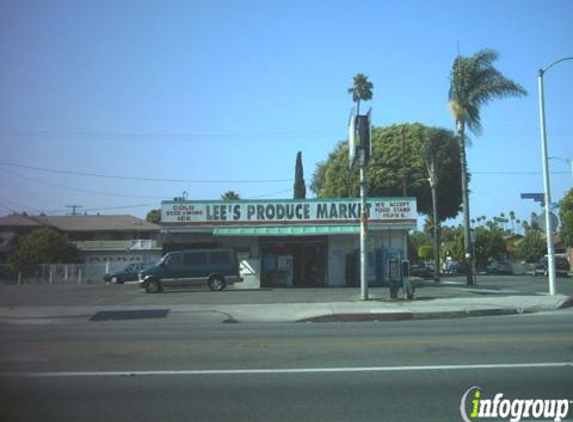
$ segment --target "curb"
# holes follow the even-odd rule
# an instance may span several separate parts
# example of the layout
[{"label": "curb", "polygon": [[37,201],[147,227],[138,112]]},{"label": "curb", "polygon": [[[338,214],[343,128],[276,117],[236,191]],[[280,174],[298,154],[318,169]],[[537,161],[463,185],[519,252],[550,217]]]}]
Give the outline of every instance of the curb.
[{"label": "curb", "polygon": [[495,309],[468,310],[466,311],[446,311],[419,313],[411,312],[389,313],[362,313],[325,315],[298,320],[297,322],[358,322],[371,321],[375,322],[394,321],[421,320],[439,319],[464,318],[490,316],[500,316],[515,315],[527,313],[533,313],[535,312],[521,309]]},{"label": "curb", "polygon": [[573,307],[573,297],[569,296],[558,309],[563,309],[571,307]]}]

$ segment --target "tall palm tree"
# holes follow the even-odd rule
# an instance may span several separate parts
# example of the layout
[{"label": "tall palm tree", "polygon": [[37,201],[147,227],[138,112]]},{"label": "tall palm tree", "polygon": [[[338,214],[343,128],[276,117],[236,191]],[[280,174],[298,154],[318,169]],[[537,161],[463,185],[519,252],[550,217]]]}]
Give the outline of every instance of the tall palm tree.
[{"label": "tall palm tree", "polygon": [[357,73],[353,78],[353,86],[348,89],[348,93],[352,94],[353,102],[357,102],[357,115],[361,114],[360,113],[360,101],[367,101],[372,99],[372,94],[373,84],[369,81],[367,76],[361,73]]},{"label": "tall palm tree", "polygon": [[464,250],[467,260],[467,284],[473,284],[473,260],[470,241],[470,213],[469,208],[467,166],[465,147],[466,143],[466,127],[478,137],[481,133],[480,107],[495,99],[511,96],[523,96],[527,94],[526,90],[521,86],[505,76],[492,65],[498,58],[498,52],[488,49],[484,49],[469,57],[458,55],[454,61],[450,77],[449,106],[455,120],[460,146],[460,160],[462,168],[462,190],[464,239]]},{"label": "tall palm tree", "polygon": [[435,270],[434,279],[436,282],[440,281],[440,221],[438,213],[438,203],[439,169],[440,160],[447,149],[448,142],[454,142],[454,134],[450,131],[438,128],[428,128],[422,132],[422,142],[421,146],[422,156],[424,160],[431,190],[432,206],[432,221],[434,246],[433,246]]},{"label": "tall palm tree", "polygon": [[512,234],[515,234],[515,224],[516,216],[515,211],[511,211],[510,210],[509,215],[511,222],[512,230]]}]

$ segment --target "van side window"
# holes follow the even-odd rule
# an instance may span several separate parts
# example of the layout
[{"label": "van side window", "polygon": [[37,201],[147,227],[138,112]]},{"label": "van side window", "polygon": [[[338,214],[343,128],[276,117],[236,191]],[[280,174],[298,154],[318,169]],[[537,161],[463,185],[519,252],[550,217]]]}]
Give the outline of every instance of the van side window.
[{"label": "van side window", "polygon": [[193,252],[189,253],[184,254],[184,265],[188,266],[191,265],[203,265],[207,264],[207,253],[205,252]]},{"label": "van side window", "polygon": [[213,264],[225,264],[229,262],[229,253],[225,251],[219,251],[217,252],[211,252],[210,257],[210,262]]},{"label": "van side window", "polygon": [[169,255],[165,260],[164,263],[169,267],[178,267],[181,263],[181,255],[178,253],[177,253]]}]

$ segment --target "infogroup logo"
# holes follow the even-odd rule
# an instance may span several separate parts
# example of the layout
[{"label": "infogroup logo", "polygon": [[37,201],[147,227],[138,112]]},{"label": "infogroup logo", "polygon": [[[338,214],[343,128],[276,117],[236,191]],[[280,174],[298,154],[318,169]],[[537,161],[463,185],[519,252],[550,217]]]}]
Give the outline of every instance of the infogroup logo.
[{"label": "infogroup logo", "polygon": [[507,419],[511,422],[518,422],[525,418],[529,420],[534,419],[552,420],[556,422],[562,421],[568,414],[570,405],[573,401],[566,399],[509,399],[505,398],[503,393],[499,393],[494,394],[492,399],[488,399],[484,398],[480,387],[474,386],[466,391],[461,398],[460,411],[462,418],[465,422],[474,422],[480,419],[488,418]]}]

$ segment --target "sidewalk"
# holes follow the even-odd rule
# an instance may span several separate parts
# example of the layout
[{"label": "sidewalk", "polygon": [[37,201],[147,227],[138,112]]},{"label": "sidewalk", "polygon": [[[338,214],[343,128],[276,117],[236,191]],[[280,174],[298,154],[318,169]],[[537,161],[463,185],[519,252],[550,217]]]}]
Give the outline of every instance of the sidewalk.
[{"label": "sidewalk", "polygon": [[[156,303],[138,303],[134,301],[121,304],[105,303],[77,306],[0,306],[0,324],[39,324],[62,323],[73,321],[106,321],[154,318],[169,316],[183,322],[201,321],[230,323],[261,322],[318,322],[341,321],[388,321],[518,314],[555,310],[573,305],[573,299],[565,295],[552,296],[539,294],[533,295],[521,294],[517,292],[481,289],[465,289],[451,297],[443,297],[449,290],[443,286],[434,288],[435,296],[426,291],[423,300],[407,301],[399,300],[391,301],[387,299],[387,289],[371,289],[370,300],[361,301],[357,290],[346,290],[346,300],[324,301],[307,301],[310,290],[301,291],[306,301],[287,303],[282,302],[268,303],[196,303],[192,304],[170,303],[179,296],[166,294],[152,295]],[[245,296],[234,295],[230,292],[239,302],[245,302]],[[219,292],[202,293],[214,298]],[[250,297],[260,294],[252,290]],[[144,294],[143,299],[151,296]]]}]

